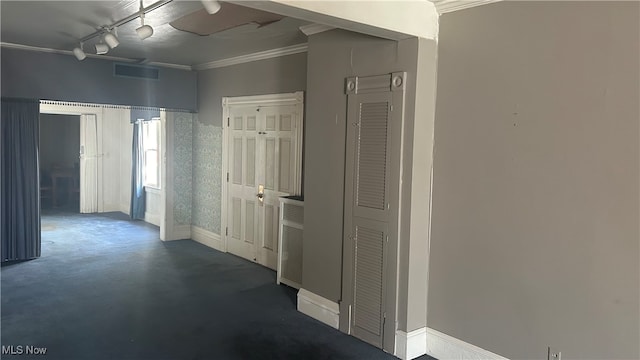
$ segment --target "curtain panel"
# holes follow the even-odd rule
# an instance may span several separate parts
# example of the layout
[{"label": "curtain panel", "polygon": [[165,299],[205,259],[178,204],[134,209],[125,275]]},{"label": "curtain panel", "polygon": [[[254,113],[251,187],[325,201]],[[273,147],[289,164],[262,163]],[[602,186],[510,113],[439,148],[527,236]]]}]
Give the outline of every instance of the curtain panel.
[{"label": "curtain panel", "polygon": [[1,98],[0,136],[0,173],[0,222],[1,252],[0,256],[2,261],[24,260],[39,257],[41,253],[40,206],[39,147],[39,100]]},{"label": "curtain panel", "polygon": [[143,167],[144,161],[143,136],[142,129],[142,121],[139,121],[133,124],[132,160],[132,174],[131,191],[130,214],[131,219],[137,219],[144,220],[145,216],[145,201],[144,178],[144,171]]}]

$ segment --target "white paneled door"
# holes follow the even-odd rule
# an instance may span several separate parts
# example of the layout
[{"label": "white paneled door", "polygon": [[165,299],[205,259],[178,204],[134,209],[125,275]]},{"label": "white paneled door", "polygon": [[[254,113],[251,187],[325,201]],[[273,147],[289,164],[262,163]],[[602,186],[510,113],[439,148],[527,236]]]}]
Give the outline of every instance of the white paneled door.
[{"label": "white paneled door", "polygon": [[227,250],[232,253],[273,269],[277,268],[279,203],[279,197],[296,194],[300,183],[298,165],[301,155],[299,151],[301,115],[296,105],[279,105],[275,106],[252,104],[248,105],[229,106],[228,110],[227,127],[228,131],[227,144],[228,163],[227,182],[227,227],[225,231],[227,238]]}]

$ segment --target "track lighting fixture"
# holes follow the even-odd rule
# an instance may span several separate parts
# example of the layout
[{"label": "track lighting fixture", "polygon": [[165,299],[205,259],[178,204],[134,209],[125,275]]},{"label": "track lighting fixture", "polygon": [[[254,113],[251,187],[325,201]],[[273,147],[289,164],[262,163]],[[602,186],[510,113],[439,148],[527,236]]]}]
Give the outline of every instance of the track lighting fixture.
[{"label": "track lighting fixture", "polygon": [[[165,5],[175,0],[160,0],[145,8],[142,0],[140,0],[140,10],[137,12],[108,25],[103,26],[93,33],[79,40],[80,44],[79,47],[74,48],[72,52],[79,61],[84,60],[87,56],[83,48],[83,43],[97,37],[101,37],[100,42],[95,45],[96,50],[96,54],[101,55],[106,54],[109,50],[119,46],[120,42],[117,37],[117,27],[124,25],[138,18],[141,18],[141,26],[136,29],[137,35],[143,40],[153,35],[154,29],[149,25],[145,25],[144,20],[145,14]],[[219,10],[220,4],[216,1],[209,0],[209,2],[217,4],[217,8],[214,12]],[[211,9],[215,9],[214,5]]]},{"label": "track lighting fixture", "polygon": [[74,56],[80,61],[84,60],[86,57],[86,55],[82,48],[83,47],[83,43],[81,42],[79,45],[79,47],[74,48],[73,51]]},{"label": "track lighting fixture", "polygon": [[144,22],[144,14],[145,13],[141,12],[140,17],[142,26],[138,27],[136,30],[137,35],[139,36],[141,40],[148,38],[153,35],[153,28],[149,25],[145,25]]},{"label": "track lighting fixture", "polygon": [[105,54],[109,51],[109,47],[107,44],[101,43],[95,44],[96,54],[101,55]]},{"label": "track lighting fixture", "polygon": [[104,40],[108,46],[112,49],[116,48],[119,44],[120,43],[116,36],[113,32],[107,32],[104,36]]},{"label": "track lighting fixture", "polygon": [[201,0],[202,3],[204,7],[209,14],[214,14],[218,12],[221,8],[221,4],[216,0]]}]

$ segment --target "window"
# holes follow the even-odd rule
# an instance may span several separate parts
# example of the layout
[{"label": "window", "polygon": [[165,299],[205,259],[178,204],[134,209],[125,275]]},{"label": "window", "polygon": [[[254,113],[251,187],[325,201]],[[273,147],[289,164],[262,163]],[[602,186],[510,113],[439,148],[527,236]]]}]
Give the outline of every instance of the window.
[{"label": "window", "polygon": [[155,118],[150,121],[144,121],[142,127],[143,137],[144,161],[144,185],[153,188],[160,188],[160,140],[161,122],[159,118]]}]

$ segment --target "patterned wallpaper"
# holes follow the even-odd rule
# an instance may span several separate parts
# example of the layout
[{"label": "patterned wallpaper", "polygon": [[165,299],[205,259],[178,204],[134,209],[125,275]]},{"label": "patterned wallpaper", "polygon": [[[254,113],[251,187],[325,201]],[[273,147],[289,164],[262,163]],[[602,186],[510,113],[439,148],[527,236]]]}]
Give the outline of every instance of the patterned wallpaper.
[{"label": "patterned wallpaper", "polygon": [[173,161],[174,173],[173,178],[174,182],[173,195],[173,202],[174,224],[183,225],[190,225],[192,220],[192,154],[193,136],[192,123],[193,115],[189,113],[174,112],[167,113],[167,117],[173,116],[174,136],[174,154]]},{"label": "patterned wallpaper", "polygon": [[193,128],[193,193],[192,224],[196,226],[217,234],[221,234],[221,200],[222,186],[221,182],[222,164],[222,128],[218,126],[208,124],[204,124],[198,121],[197,115],[194,115]]}]

